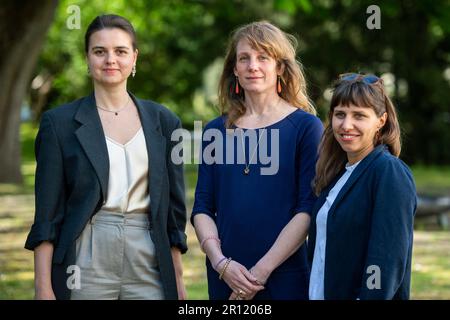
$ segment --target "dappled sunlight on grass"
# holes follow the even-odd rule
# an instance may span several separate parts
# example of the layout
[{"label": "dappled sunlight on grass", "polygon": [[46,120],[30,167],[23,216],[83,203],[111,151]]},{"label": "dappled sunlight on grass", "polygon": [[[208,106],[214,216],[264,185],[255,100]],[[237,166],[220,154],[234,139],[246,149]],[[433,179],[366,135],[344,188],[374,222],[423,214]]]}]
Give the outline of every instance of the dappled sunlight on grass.
[{"label": "dappled sunlight on grass", "polygon": [[[33,253],[22,248],[33,219],[33,195],[5,195],[0,197],[0,299],[31,299],[34,293],[33,284]],[[450,231],[415,231],[415,238],[413,259],[412,288],[411,299],[450,299]],[[200,249],[192,226],[188,222],[187,229],[189,251],[183,256],[184,276],[189,299],[208,299],[207,293],[205,259],[205,255]],[[192,204],[190,204],[187,211],[190,212]]]},{"label": "dappled sunlight on grass", "polygon": [[21,192],[22,188],[23,187],[13,184],[0,184],[0,194],[16,194]]},{"label": "dappled sunlight on grass", "polygon": [[34,272],[28,271],[24,272],[16,272],[12,274],[2,274],[2,280],[5,281],[21,281],[34,280]]},{"label": "dappled sunlight on grass", "polygon": [[412,293],[411,295],[413,299],[450,299],[450,231],[416,231],[413,251],[412,272]]}]

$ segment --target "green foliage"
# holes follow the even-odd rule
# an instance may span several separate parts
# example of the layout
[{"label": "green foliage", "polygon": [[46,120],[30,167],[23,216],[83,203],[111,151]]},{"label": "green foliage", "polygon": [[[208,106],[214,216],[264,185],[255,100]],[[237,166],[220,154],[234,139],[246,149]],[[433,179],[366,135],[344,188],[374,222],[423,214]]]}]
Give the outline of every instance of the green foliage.
[{"label": "green foliage", "polygon": [[[211,83],[217,83],[217,73],[221,71],[216,68],[215,79],[206,83],[204,71],[214,64],[217,58],[223,56],[229,34],[237,25],[248,22],[269,12],[272,7],[271,0],[262,4],[258,1],[242,1],[190,2],[173,0],[92,2],[83,0],[74,1],[62,0],[60,4],[41,56],[37,70],[39,74],[55,76],[48,106],[54,106],[76,99],[92,90],[86,67],[84,51],[84,33],[89,23],[98,15],[104,13],[114,13],[126,17],[134,26],[137,32],[139,53],[136,78],[129,80],[129,89],[142,98],[155,100],[166,105],[180,115],[186,127],[193,128],[193,120],[209,120],[218,114],[214,106],[215,100],[207,100],[211,93],[207,89],[211,90]],[[70,30],[66,26],[66,20],[72,15],[66,11],[70,4],[80,6],[81,16],[81,29]]]},{"label": "green foliage", "polygon": [[445,147],[450,144],[450,89],[450,71],[449,21],[450,3],[446,1],[376,1],[381,11],[381,29],[369,30],[366,26],[366,21],[369,16],[365,9],[374,2],[368,1],[311,1],[313,10],[308,14],[298,10],[295,14],[290,30],[298,30],[302,45],[300,56],[307,69],[307,77],[311,82],[311,94],[323,117],[326,113],[329,101],[323,96],[323,91],[338,74],[351,71],[371,72],[384,76],[392,81],[391,96],[398,110],[403,132],[404,147],[402,156],[408,163],[439,164],[450,164],[450,149]]},{"label": "green foliage", "polygon": [[[116,0],[111,1],[61,0],[35,73],[54,77],[48,108],[73,100],[92,91],[91,84],[86,72],[84,53],[84,33],[90,21],[100,13],[115,13],[127,17],[137,29],[139,52],[136,77],[129,80],[129,88],[140,97],[155,100],[168,106],[182,118],[185,127],[193,128],[193,120],[210,120],[219,113],[215,107],[217,84],[229,33],[238,26],[252,21],[265,19],[273,22],[299,38],[299,60],[304,64],[310,93],[322,119],[326,113],[329,101],[324,93],[338,74],[350,71],[373,72],[390,79],[389,91],[398,110],[404,134],[404,158],[407,163],[438,164],[450,164],[450,143],[450,40],[450,5],[448,1],[415,1],[411,0],[393,1],[384,0],[376,2],[381,10],[381,30],[369,30],[365,24],[369,16],[365,9],[374,2],[367,0],[362,1],[258,0],[241,1],[237,0],[195,1],[167,0],[135,1]],[[68,5],[78,5],[81,10],[81,29],[69,30],[66,25]]]}]

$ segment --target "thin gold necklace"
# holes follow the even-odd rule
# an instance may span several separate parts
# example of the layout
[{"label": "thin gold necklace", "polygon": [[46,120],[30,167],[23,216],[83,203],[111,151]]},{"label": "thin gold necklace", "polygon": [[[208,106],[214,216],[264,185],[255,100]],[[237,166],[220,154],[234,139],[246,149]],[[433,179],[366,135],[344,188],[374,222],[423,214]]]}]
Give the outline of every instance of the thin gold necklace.
[{"label": "thin gold necklace", "polygon": [[123,107],[118,110],[116,110],[114,111],[103,108],[97,105],[97,109],[98,108],[106,112],[114,113],[116,116],[128,106],[130,100],[131,100],[129,95],[128,98],[127,102]]},{"label": "thin gold necklace", "polygon": [[[260,132],[256,147],[255,148],[253,151],[253,153],[250,158],[248,164],[247,164],[246,160],[245,145],[243,136],[244,134],[244,130],[242,130],[241,135],[242,146],[243,150],[245,166],[244,171],[244,175],[249,175],[250,171],[250,165],[256,152],[260,142],[262,136],[265,129],[266,128],[261,128],[260,131],[262,132]],[[249,146],[250,148],[250,143]]]},{"label": "thin gold necklace", "polygon": [[[253,153],[250,158],[248,163],[247,165],[246,158],[245,147],[243,135],[243,131],[242,129],[241,138],[243,151],[244,157],[245,167],[243,173],[244,171],[244,175],[249,175],[250,171],[250,165],[256,152],[258,147],[263,133],[266,128],[261,128],[257,144],[254,150],[253,149]],[[280,97],[276,105],[277,108],[282,99]]]}]

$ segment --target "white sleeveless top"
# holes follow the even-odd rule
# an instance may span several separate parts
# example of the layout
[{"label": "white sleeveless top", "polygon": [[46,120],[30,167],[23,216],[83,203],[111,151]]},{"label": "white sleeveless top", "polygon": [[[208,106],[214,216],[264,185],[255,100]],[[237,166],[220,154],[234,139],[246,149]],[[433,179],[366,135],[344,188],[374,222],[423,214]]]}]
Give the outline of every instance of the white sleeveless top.
[{"label": "white sleeveless top", "polygon": [[108,137],[105,135],[110,163],[108,189],[106,201],[100,210],[103,210],[124,213],[144,213],[148,212],[150,201],[150,197],[148,187],[148,156],[145,138],[142,127],[141,127],[134,137],[129,140],[126,144],[121,144]]}]

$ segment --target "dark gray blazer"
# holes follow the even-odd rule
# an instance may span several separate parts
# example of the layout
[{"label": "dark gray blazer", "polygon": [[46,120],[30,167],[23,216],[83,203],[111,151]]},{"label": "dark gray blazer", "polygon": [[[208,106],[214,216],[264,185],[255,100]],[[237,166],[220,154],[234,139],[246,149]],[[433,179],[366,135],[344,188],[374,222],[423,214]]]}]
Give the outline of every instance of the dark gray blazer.
[{"label": "dark gray blazer", "polygon": [[[32,250],[43,241],[51,241],[54,245],[52,268],[52,286],[57,299],[69,299],[71,294],[65,282],[71,274],[67,269],[70,265],[74,265],[76,258],[75,251],[76,241],[89,220],[104,204],[108,188],[109,162],[107,147],[101,122],[96,108],[95,97],[91,95],[48,111],[43,114],[35,145],[35,151],[37,163],[35,183],[36,210],[34,223],[26,241],[25,248]],[[171,246],[177,246],[183,254],[187,250],[185,233],[186,217],[183,166],[173,164],[169,156],[175,143],[170,140],[173,129],[181,128],[181,122],[174,114],[163,106],[151,101],[140,100],[130,94],[138,109],[149,155],[149,189],[151,201],[149,216],[151,227],[151,237],[155,244],[165,299],[177,299],[176,279],[170,250]]]}]

